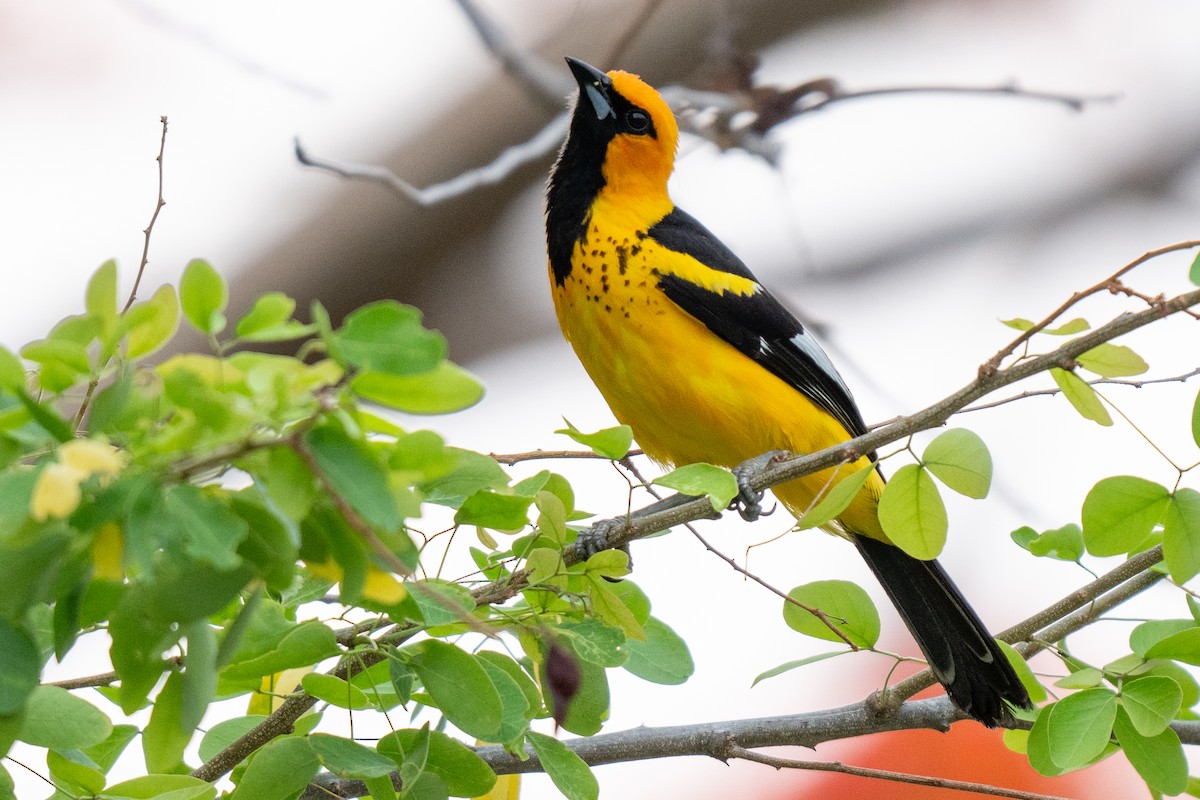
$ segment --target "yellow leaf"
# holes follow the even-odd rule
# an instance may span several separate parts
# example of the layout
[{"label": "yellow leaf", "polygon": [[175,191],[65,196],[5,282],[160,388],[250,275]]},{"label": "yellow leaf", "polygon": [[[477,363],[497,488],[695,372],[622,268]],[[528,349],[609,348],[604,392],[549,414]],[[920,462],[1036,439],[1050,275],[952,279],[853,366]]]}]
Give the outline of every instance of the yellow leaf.
[{"label": "yellow leaf", "polygon": [[30,516],[37,521],[68,516],[78,508],[81,500],[80,484],[87,477],[86,473],[76,468],[60,463],[51,463],[40,472],[34,484],[30,505]]},{"label": "yellow leaf", "polygon": [[518,800],[520,795],[520,775],[499,775],[493,787],[488,793],[473,799],[476,800]]},{"label": "yellow leaf", "polygon": [[402,601],[407,595],[407,591],[401,582],[390,574],[374,566],[369,566],[367,571],[363,594],[366,599],[386,605],[393,605]]},{"label": "yellow leaf", "polygon": [[123,581],[123,539],[120,527],[115,522],[108,522],[101,526],[94,537],[92,545],[92,555],[94,574],[97,579],[119,582]]},{"label": "yellow leaf", "polygon": [[96,475],[115,477],[124,466],[124,457],[121,451],[106,443],[91,439],[74,439],[61,445],[58,449],[58,459],[62,464],[78,470],[87,476]]},{"label": "yellow leaf", "polygon": [[247,710],[248,714],[269,715],[279,707],[299,686],[304,675],[313,671],[313,666],[290,669],[263,677],[259,691],[251,695]]}]

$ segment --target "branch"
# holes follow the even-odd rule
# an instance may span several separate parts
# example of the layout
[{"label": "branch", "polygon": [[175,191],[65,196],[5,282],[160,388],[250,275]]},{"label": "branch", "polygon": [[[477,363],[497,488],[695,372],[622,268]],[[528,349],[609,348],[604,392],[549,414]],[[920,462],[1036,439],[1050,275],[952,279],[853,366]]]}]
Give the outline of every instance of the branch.
[{"label": "branch", "polygon": [[[1106,385],[1126,386],[1139,389],[1146,386],[1167,383],[1183,383],[1200,374],[1200,366],[1183,374],[1169,377],[1139,380],[1134,380],[1111,378],[1098,378],[1085,382],[1092,387]],[[969,413],[996,407],[1031,397],[1042,396],[1053,396],[1061,394],[1062,390],[1056,386],[1052,388],[1024,391],[1019,394],[999,400],[975,404],[963,409],[958,413]]]},{"label": "branch", "polygon": [[[814,745],[823,741],[874,732],[920,727],[944,730],[960,716],[945,697],[935,700],[904,703],[893,716],[881,717],[877,712],[878,703],[866,701],[840,709],[788,717],[665,729],[647,729],[575,740],[569,744],[590,764],[674,755],[708,755],[708,750],[687,750],[709,735],[725,736],[728,731],[745,732],[734,743],[749,748],[781,744]],[[751,480],[754,489],[760,490],[849,460],[915,433],[944,423],[955,412],[993,391],[1056,366],[1068,365],[1074,358],[1097,345],[1200,303],[1200,288],[1164,301],[1137,313],[1124,313],[1102,326],[1069,341],[1050,353],[1031,358],[991,373],[978,375],[971,384],[924,410],[841,445],[766,468]],[[710,500],[675,494],[626,516],[596,523],[610,527],[609,546],[619,546],[670,527],[714,516]],[[290,697],[269,718],[191,774],[208,781],[215,780],[275,736],[289,731],[297,718],[317,702],[313,698],[300,694]],[[477,604],[501,603],[511,598],[527,585],[527,571],[519,570],[501,579],[475,588],[472,592]],[[478,751],[495,767],[508,773],[535,769],[536,758],[522,762],[496,746]],[[692,743],[679,752],[648,750],[642,737],[671,739],[672,735]],[[380,652],[366,652],[355,655],[355,664],[370,665],[386,657]],[[564,549],[564,563],[570,565],[581,560],[574,544]],[[344,678],[351,669],[346,658],[331,673]],[[1121,575],[1142,565],[1133,559],[1113,572]],[[390,637],[412,635],[407,627],[386,635]],[[1077,591],[1060,603],[1077,602],[1082,595]],[[1044,612],[1059,620],[1066,612],[1048,610]],[[1161,559],[1160,551],[1144,558]]]},{"label": "branch", "polygon": [[1058,319],[1069,309],[1091,295],[1105,291],[1114,292],[1120,285],[1120,278],[1144,263],[1165,254],[1200,247],[1200,240],[1188,240],[1146,252],[1121,268],[1107,278],[1088,288],[1075,293],[1066,301],[1042,320],[1023,332],[1011,342],[994,355],[981,369],[986,370],[996,370],[1004,358],[1012,354],[1016,349]]},{"label": "branch", "polygon": [[[1024,643],[1018,650],[1026,659],[1045,648],[1044,642],[1056,642],[1091,623],[1103,613],[1153,585],[1166,576],[1152,569],[1162,560],[1162,547],[1159,545],[1134,556],[1121,565],[1036,614],[1000,633],[995,638],[1010,644]],[[881,712],[897,707],[907,699],[938,682],[931,670],[925,669],[895,684],[874,700]]]},{"label": "branch", "polygon": [[161,209],[166,205],[163,196],[163,160],[168,124],[168,119],[165,115],[160,117],[161,129],[160,148],[156,157],[158,177],[158,192],[155,207],[147,227],[143,230],[144,238],[143,250],[133,286],[122,313],[127,312],[135,301],[138,289],[148,263],[148,255],[152,232]]},{"label": "branch", "polygon": [[923,776],[849,765],[838,762],[815,762],[781,758],[748,750],[735,746],[730,746],[728,756],[755,762],[781,769],[792,769],[812,771],[821,771],[929,787],[1018,800],[1069,800],[1063,797],[1000,787],[980,783],[928,776]]},{"label": "branch", "polygon": [[[568,740],[564,744],[591,766],[682,756],[707,756],[723,761],[730,757],[744,757],[740,751],[775,746],[797,746],[813,748],[826,742],[897,730],[928,729],[946,732],[954,722],[967,718],[944,697],[899,703],[894,707],[875,696],[838,708],[788,715],[677,726],[647,727]],[[1089,624],[1102,614],[1164,578],[1154,567],[1162,558],[1160,546],[1134,556],[1111,571],[1002,633],[999,638],[1010,642],[1035,641],[1026,650],[1028,654]],[[478,755],[499,775],[542,771],[542,767],[531,747],[526,747],[525,758],[516,757],[498,744],[475,748]],[[342,797],[359,797],[368,793],[361,781],[321,780],[321,787]],[[1200,721],[1175,721],[1171,725],[1184,744],[1200,744]],[[889,689],[889,700],[920,682],[925,671]],[[1028,723],[1014,720],[1011,727],[1028,728]],[[315,793],[304,797],[313,799],[329,796]],[[1027,797],[1019,794],[999,794],[1003,797]],[[1041,795],[1027,795],[1041,800]]]},{"label": "branch", "polygon": [[[509,454],[502,454],[490,453],[489,456],[501,464],[511,466],[524,461],[548,459],[598,459],[606,461],[612,461],[608,456],[604,456],[590,450],[546,450],[539,449],[531,451]],[[626,453],[626,458],[642,455],[642,450],[632,449]]]},{"label": "branch", "polygon": [[376,165],[335,161],[312,156],[302,147],[299,138],[294,139],[295,156],[301,164],[327,171],[344,178],[365,180],[377,183],[418,205],[431,206],[485,187],[501,183],[521,167],[544,158],[558,147],[566,136],[569,120],[565,114],[560,114],[527,141],[504,149],[492,162],[483,167],[466,171],[448,180],[421,189],[405,181],[388,168]]}]

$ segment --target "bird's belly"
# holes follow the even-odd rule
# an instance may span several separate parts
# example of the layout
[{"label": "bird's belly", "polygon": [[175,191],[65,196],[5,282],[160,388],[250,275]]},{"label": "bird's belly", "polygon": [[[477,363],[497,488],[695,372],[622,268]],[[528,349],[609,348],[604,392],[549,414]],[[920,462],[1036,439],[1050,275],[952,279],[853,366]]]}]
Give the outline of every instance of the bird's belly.
[{"label": "bird's belly", "polygon": [[[834,418],[818,408],[799,391],[715,335],[651,286],[627,293],[612,289],[599,296],[589,290],[573,291],[571,282],[554,290],[561,326],[584,366],[619,421],[630,425],[641,448],[659,463],[679,465],[701,461],[731,467],[764,452],[778,449],[807,454],[848,440],[848,434]],[[843,467],[839,475],[830,469],[775,488],[776,495],[794,514],[801,514],[846,471]],[[871,480],[861,501],[854,503],[841,520],[850,530],[881,538],[875,510],[882,481]]]}]

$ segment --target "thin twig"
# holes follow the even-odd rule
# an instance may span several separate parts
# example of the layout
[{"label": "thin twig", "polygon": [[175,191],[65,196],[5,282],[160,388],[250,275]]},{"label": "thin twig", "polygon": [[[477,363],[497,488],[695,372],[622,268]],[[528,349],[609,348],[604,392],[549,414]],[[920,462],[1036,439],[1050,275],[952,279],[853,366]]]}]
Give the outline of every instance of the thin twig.
[{"label": "thin twig", "polygon": [[552,110],[561,110],[564,98],[574,84],[563,70],[551,66],[541,59],[533,56],[515,44],[493,21],[490,17],[477,8],[473,0],[457,0],[458,5],[472,25],[481,41],[500,63],[505,71],[523,84],[539,102]]},{"label": "thin twig", "polygon": [[728,752],[729,757],[759,763],[781,769],[829,772],[853,776],[920,786],[1019,800],[1070,800],[1063,797],[1000,787],[987,784],[930,776],[917,775],[844,764],[840,762],[817,762],[782,758],[731,745]]},{"label": "thin twig", "polygon": [[[1100,378],[1087,381],[1090,386],[1110,385],[1125,386],[1141,389],[1146,386],[1167,383],[1183,383],[1200,374],[1200,366],[1184,374],[1172,377],[1143,380],[1139,381],[1109,378]],[[1007,398],[991,402],[974,404],[957,412],[963,414],[993,408],[1027,398],[1041,396],[1053,396],[1061,393],[1061,389],[1056,387],[1044,389],[1025,391]]]},{"label": "thin twig", "polygon": [[[1015,645],[1027,643],[1017,649],[1027,658],[1043,648],[1033,642],[1056,641],[1088,624],[1102,613],[1150,587],[1164,576],[1151,569],[1162,560],[1162,549],[1160,545],[1132,557],[1123,564],[1025,620],[999,633],[996,639]],[[896,707],[909,698],[938,682],[931,670],[925,669],[903,680],[881,693],[877,700],[882,711]]]},{"label": "thin twig", "polygon": [[165,205],[165,200],[163,196],[163,159],[165,148],[165,143],[168,127],[168,117],[164,115],[160,117],[161,129],[160,148],[156,157],[158,177],[158,192],[155,206],[147,227],[143,230],[144,238],[143,250],[133,285],[122,313],[127,312],[134,302],[148,262],[149,247],[154,226],[161,210]]},{"label": "thin twig", "polygon": [[381,559],[393,573],[406,576],[412,573],[412,568],[401,561],[397,555],[380,540],[374,529],[333,485],[317,460],[315,455],[304,441],[302,435],[294,435],[288,438],[288,445],[303,461],[320,487],[328,496],[348,524]]},{"label": "thin twig", "polygon": [[994,355],[980,368],[982,372],[995,371],[1003,360],[1013,353],[1020,346],[1053,323],[1071,308],[1087,297],[1105,291],[1111,291],[1118,283],[1120,278],[1137,267],[1155,258],[1169,253],[1200,247],[1200,240],[1187,240],[1146,252],[1122,267],[1105,279],[1090,287],[1075,293],[1042,320],[1023,332]]},{"label": "thin twig", "polygon": [[[495,459],[498,463],[511,466],[524,461],[550,459],[588,459],[611,460],[610,458],[589,450],[538,450],[508,454],[499,454],[493,453],[489,454],[491,458]],[[626,457],[641,456],[643,451],[635,449],[627,452]]]},{"label": "thin twig", "polygon": [[466,171],[443,182],[420,188],[404,180],[386,167],[362,163],[340,162],[313,156],[304,149],[298,138],[294,139],[295,156],[301,164],[329,172],[344,178],[370,181],[379,184],[410,201],[422,206],[431,206],[485,187],[499,184],[511,176],[517,169],[546,157],[557,148],[567,133],[568,117],[561,113],[527,141],[506,148],[490,163],[482,167]]}]

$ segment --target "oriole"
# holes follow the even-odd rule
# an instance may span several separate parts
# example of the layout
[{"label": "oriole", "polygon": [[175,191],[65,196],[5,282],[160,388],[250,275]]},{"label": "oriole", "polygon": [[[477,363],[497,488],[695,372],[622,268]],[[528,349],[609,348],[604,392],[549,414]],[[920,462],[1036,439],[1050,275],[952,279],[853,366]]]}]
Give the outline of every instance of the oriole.
[{"label": "oriole", "polygon": [[[677,465],[702,461],[731,467],[767,451],[815,452],[867,431],[846,383],[813,337],[757,280],[740,259],[693,217],[674,205],[666,188],[674,163],[679,126],[659,93],[634,75],[620,71],[604,73],[576,59],[566,59],[579,87],[568,136],[549,180],[546,216],[549,279],[560,328],[619,421],[631,426],[638,444],[658,463]],[[999,724],[1006,712],[1004,702],[1027,708],[1030,698],[1005,656],[937,561],[917,560],[890,543],[879,522],[877,508],[884,481],[871,455],[853,467],[873,469],[866,486],[829,529],[854,543],[896,606],[954,704],[987,726]],[[832,469],[775,487],[776,496],[791,513],[800,515],[831,482]]]}]

